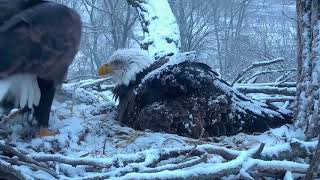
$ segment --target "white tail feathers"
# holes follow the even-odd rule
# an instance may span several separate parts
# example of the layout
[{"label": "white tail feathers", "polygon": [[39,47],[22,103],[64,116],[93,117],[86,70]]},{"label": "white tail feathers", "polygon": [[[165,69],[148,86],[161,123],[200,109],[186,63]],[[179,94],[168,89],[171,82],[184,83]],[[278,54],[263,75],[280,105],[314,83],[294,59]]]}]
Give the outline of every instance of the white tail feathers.
[{"label": "white tail feathers", "polygon": [[40,89],[38,85],[37,78],[35,75],[29,74],[17,74],[19,75],[14,75],[7,78],[3,79],[0,80],[0,102],[4,100],[14,101],[13,102],[16,108],[17,107],[23,108],[26,107],[32,108],[34,104],[35,106],[39,105],[41,94]]}]

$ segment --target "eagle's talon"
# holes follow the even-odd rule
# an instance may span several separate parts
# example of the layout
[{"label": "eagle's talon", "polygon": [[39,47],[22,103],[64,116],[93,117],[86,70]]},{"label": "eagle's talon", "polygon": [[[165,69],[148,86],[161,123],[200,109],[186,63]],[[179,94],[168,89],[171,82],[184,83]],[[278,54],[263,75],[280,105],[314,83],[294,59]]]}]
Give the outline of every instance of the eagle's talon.
[{"label": "eagle's talon", "polygon": [[40,128],[39,136],[40,135],[42,137],[54,136],[58,134],[58,132],[53,132],[52,130],[52,132],[47,129],[49,128]]}]

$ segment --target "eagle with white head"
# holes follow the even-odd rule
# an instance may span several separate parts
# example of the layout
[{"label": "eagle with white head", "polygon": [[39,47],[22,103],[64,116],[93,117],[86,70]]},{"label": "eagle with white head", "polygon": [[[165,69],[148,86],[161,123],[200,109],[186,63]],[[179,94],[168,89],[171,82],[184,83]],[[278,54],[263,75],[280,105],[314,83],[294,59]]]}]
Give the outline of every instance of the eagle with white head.
[{"label": "eagle with white head", "polygon": [[125,124],[136,129],[141,130],[150,129],[154,131],[159,131],[176,134],[189,137],[198,138],[202,136],[211,136],[232,135],[240,132],[249,133],[265,131],[272,127],[280,126],[287,123],[291,123],[291,116],[290,112],[286,112],[274,106],[253,100],[239,92],[224,81],[207,65],[196,61],[192,53],[182,53],[169,57],[162,58],[156,61],[145,51],[141,50],[123,49],[115,52],[99,69],[99,75],[111,75],[118,84],[113,91],[115,98],[119,100],[117,119]]},{"label": "eagle with white head", "polygon": [[155,60],[149,55],[147,51],[142,50],[138,49],[120,49],[115,52],[99,69],[99,73],[100,75],[104,75],[108,74],[112,76],[112,77],[116,83],[126,85],[128,86],[131,81],[135,81],[136,79],[136,75],[144,70],[150,66]]}]

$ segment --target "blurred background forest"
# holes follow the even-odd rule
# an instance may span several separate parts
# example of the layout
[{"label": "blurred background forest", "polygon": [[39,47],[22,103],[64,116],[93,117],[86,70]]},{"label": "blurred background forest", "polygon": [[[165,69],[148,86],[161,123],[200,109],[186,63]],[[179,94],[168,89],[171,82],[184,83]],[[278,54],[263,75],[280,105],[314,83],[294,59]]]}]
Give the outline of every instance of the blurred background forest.
[{"label": "blurred background forest", "polygon": [[[232,82],[237,74],[254,62],[271,60],[279,58],[283,58],[283,62],[273,67],[255,69],[254,74],[259,74],[250,80],[258,82],[267,82],[280,80],[276,78],[280,76],[284,78],[295,80],[295,70],[296,38],[295,4],[295,0],[175,0],[169,0],[170,5],[176,17],[179,26],[181,38],[181,52],[188,51],[196,51],[198,56],[204,61],[219,72],[220,72],[224,79]],[[96,76],[97,67],[116,50],[122,48],[135,47],[139,47],[139,43],[143,38],[140,22],[136,10],[129,6],[125,0],[55,0],[56,2],[64,4],[78,11],[81,15],[83,19],[83,32],[81,48],[74,63],[70,69],[69,79],[76,78],[84,79],[92,76]]]}]

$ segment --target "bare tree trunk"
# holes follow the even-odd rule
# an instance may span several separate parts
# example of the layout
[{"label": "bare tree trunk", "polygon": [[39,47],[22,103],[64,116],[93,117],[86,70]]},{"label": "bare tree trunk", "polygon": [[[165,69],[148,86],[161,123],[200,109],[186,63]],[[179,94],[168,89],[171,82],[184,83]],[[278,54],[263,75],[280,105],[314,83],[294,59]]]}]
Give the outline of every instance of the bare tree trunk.
[{"label": "bare tree trunk", "polygon": [[297,34],[298,40],[297,54],[298,68],[298,81],[297,88],[296,107],[295,114],[296,122],[297,126],[305,129],[305,133],[307,137],[316,137],[319,133],[319,118],[320,120],[319,111],[319,95],[320,91],[319,87],[320,81],[319,74],[320,76],[320,37],[319,32],[320,22],[320,0],[297,0],[298,26]]}]

